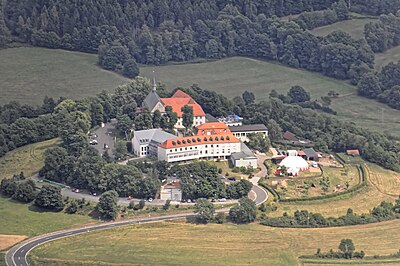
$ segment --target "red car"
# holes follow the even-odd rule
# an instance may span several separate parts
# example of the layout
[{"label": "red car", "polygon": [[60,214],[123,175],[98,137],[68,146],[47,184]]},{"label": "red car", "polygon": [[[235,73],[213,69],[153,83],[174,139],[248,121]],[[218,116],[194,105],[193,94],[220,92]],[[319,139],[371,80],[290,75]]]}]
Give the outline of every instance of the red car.
[{"label": "red car", "polygon": [[134,198],[132,196],[127,196],[129,197],[126,199],[131,200]]}]

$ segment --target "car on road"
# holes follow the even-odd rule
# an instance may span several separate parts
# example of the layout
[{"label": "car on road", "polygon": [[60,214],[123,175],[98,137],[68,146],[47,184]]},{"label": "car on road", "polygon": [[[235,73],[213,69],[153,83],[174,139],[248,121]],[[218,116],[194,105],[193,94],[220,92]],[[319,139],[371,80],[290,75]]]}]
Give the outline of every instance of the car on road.
[{"label": "car on road", "polygon": [[228,200],[226,198],[222,198],[217,201],[221,202],[226,202]]},{"label": "car on road", "polygon": [[71,190],[72,192],[79,193],[79,189],[75,188],[72,188]]},{"label": "car on road", "polygon": [[89,144],[92,145],[97,145],[98,143],[98,141],[94,139],[93,139],[89,141]]}]

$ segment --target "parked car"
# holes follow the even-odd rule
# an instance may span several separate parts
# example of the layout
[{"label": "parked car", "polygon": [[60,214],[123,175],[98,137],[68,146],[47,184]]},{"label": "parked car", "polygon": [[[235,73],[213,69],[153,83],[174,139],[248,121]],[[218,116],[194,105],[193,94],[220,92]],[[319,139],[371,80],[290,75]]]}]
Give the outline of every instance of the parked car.
[{"label": "parked car", "polygon": [[93,139],[89,141],[89,144],[93,145],[97,145],[98,143],[98,141],[94,139]]},{"label": "parked car", "polygon": [[128,200],[132,200],[132,196],[128,196],[127,200],[128,198]]},{"label": "parked car", "polygon": [[187,199],[187,203],[191,203],[192,202],[191,199]]},{"label": "parked car", "polygon": [[229,177],[228,180],[231,181],[235,181],[237,180],[233,177]]},{"label": "parked car", "polygon": [[153,200],[154,199],[150,198],[149,197],[148,202],[152,202]]},{"label": "parked car", "polygon": [[228,200],[226,198],[222,198],[217,201],[221,202],[226,202]]}]

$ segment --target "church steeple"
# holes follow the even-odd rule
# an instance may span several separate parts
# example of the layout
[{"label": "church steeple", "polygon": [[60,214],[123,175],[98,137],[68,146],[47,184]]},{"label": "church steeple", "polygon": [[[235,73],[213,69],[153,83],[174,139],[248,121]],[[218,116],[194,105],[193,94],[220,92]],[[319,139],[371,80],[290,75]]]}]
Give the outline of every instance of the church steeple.
[{"label": "church steeple", "polygon": [[153,67],[153,91],[156,91],[157,89],[157,85],[155,75],[155,70]]}]

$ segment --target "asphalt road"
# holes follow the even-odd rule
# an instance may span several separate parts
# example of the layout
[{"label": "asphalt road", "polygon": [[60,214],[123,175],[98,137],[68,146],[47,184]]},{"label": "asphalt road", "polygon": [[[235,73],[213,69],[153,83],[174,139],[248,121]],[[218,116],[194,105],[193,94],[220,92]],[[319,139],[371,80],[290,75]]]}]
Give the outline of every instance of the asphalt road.
[{"label": "asphalt road", "polygon": [[[27,258],[30,251],[36,247],[45,243],[74,235],[84,234],[90,232],[108,229],[124,226],[142,223],[146,223],[160,221],[170,220],[195,216],[195,213],[186,213],[182,214],[178,214],[158,217],[148,218],[135,219],[117,222],[102,223],[102,224],[90,226],[86,226],[81,228],[65,230],[51,233],[35,237],[27,240],[11,248],[6,254],[6,264],[9,266],[28,266],[29,264]],[[221,209],[216,212],[226,212],[230,209]]]}]

